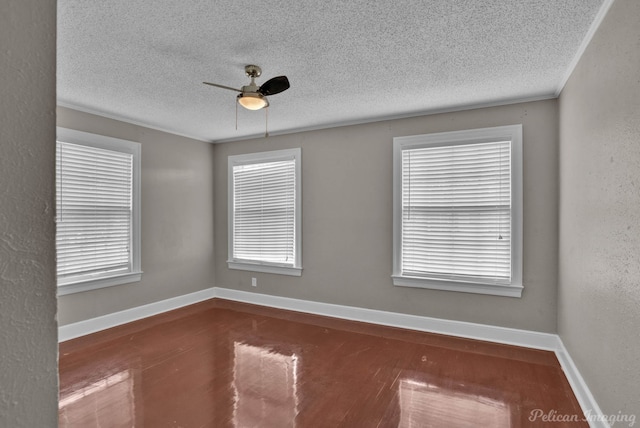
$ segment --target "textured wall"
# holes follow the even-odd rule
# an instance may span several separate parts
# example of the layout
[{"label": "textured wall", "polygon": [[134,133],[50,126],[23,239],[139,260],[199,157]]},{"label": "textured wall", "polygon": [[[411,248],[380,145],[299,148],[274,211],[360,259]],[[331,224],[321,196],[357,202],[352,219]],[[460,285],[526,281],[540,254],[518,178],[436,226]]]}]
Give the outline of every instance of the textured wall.
[{"label": "textured wall", "polygon": [[611,8],[561,94],[560,101],[560,230],[559,333],[595,397],[605,414],[634,413],[640,418],[640,119],[640,2],[636,0],[616,0]]},{"label": "textured wall", "polygon": [[55,68],[56,3],[31,0],[10,0],[0,2],[0,321],[0,426],[14,428],[53,427],[57,425],[57,347],[54,245],[54,207]]},{"label": "textured wall", "polygon": [[[302,299],[412,314],[548,332],[556,332],[557,258],[557,167],[558,146],[557,104],[555,100],[544,101],[337,128],[215,145],[216,227],[216,286]],[[522,299],[392,286],[391,278],[392,247],[392,137],[400,136],[522,123],[524,132],[524,288]],[[287,148],[302,147],[303,277],[291,277],[227,269],[227,156],[236,154]],[[257,277],[258,288],[251,287],[251,277]]]},{"label": "textured wall", "polygon": [[142,146],[141,160],[142,264],[143,275],[140,282],[127,284],[63,296],[59,297],[59,322],[63,325],[139,306],[209,288],[214,285],[213,208],[213,148],[211,144],[64,108],[58,108],[58,126],[124,139],[140,142]]}]

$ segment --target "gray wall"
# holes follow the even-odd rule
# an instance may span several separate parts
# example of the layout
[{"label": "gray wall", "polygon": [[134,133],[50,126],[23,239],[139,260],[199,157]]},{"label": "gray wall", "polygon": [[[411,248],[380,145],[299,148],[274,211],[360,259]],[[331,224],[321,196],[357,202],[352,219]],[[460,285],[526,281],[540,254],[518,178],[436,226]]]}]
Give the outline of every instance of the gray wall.
[{"label": "gray wall", "polygon": [[214,242],[213,219],[214,212],[213,187],[213,146],[207,143],[65,108],[58,107],[58,126],[139,142],[142,146],[141,162],[142,260],[142,281],[59,297],[59,323],[63,325],[143,305],[186,294],[214,286]]},{"label": "gray wall", "polygon": [[[556,100],[543,101],[336,128],[215,145],[216,210],[215,215],[216,250],[216,286],[314,301],[548,332],[556,332],[557,264],[557,191],[558,125]],[[432,290],[394,287],[391,280],[392,248],[392,139],[397,136],[505,125],[523,123],[524,132],[524,290],[522,299]],[[281,149],[302,147],[303,277],[292,277],[227,269],[227,156],[236,154]],[[251,277],[257,277],[258,288],[250,287]]]},{"label": "gray wall", "polygon": [[0,366],[0,426],[14,428],[57,427],[57,345],[54,226],[55,104],[55,61],[56,1],[7,0],[0,2]]},{"label": "gray wall", "polygon": [[605,414],[634,413],[640,418],[640,116],[640,2],[636,0],[616,0],[560,95],[560,225],[559,334]]}]

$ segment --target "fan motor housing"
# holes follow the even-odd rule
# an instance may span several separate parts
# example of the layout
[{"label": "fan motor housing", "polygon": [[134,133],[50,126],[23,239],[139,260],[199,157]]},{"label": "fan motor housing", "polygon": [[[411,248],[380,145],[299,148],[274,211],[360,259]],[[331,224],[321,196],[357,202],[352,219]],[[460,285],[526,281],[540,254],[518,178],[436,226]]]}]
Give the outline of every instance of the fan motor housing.
[{"label": "fan motor housing", "polygon": [[255,78],[261,76],[262,72],[261,68],[259,66],[255,65],[246,65],[245,68],[245,74],[250,77]]}]

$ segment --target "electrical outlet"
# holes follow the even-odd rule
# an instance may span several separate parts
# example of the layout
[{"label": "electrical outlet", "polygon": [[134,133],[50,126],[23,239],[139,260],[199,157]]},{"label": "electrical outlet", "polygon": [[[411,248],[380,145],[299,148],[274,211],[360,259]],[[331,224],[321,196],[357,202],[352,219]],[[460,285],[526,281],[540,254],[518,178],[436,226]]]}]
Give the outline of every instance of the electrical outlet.
[{"label": "electrical outlet", "polygon": [[254,277],[252,277],[251,284],[253,287],[257,287],[257,279]]}]

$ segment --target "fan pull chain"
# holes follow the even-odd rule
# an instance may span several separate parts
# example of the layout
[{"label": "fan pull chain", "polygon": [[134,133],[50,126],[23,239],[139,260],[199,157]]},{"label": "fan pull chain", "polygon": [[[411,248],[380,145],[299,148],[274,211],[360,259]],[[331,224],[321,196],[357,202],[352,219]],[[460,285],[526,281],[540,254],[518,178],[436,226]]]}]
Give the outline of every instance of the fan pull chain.
[{"label": "fan pull chain", "polygon": [[265,138],[267,138],[269,136],[268,131],[268,107],[265,107]]},{"label": "fan pull chain", "polygon": [[235,126],[236,132],[238,129],[238,103],[236,100],[235,105]]}]

